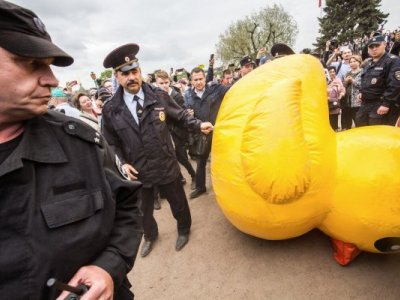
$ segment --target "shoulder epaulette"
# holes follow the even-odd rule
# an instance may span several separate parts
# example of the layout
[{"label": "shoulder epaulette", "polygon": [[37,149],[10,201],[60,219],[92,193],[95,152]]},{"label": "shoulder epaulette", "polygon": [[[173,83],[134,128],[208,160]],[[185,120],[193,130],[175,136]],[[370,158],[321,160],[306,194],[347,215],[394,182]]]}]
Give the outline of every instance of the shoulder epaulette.
[{"label": "shoulder epaulette", "polygon": [[88,125],[78,120],[68,120],[63,123],[63,127],[65,132],[70,135],[75,136],[79,138],[88,142],[94,143],[102,147],[103,146],[103,142],[101,134],[95,130],[95,129]]}]

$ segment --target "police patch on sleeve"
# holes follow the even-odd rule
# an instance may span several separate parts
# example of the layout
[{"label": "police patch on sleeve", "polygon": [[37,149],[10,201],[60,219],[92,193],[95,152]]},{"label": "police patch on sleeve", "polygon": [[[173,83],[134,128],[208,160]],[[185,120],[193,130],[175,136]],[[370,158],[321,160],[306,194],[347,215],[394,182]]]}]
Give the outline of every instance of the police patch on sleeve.
[{"label": "police patch on sleeve", "polygon": [[129,179],[128,175],[124,169],[123,170],[122,164],[118,156],[116,154],[115,156],[115,160],[117,168],[120,173],[125,179],[129,180]]},{"label": "police patch on sleeve", "polygon": [[400,81],[400,71],[397,71],[393,74],[395,74],[395,78],[399,81]]}]

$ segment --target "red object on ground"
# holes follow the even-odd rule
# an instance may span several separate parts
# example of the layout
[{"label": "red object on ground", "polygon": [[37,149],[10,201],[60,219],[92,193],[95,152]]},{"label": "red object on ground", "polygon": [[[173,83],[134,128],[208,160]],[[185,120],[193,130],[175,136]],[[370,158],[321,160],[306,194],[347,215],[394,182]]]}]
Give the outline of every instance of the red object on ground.
[{"label": "red object on ground", "polygon": [[354,244],[348,243],[338,240],[331,238],[332,243],[334,250],[334,257],[335,259],[340,265],[345,266],[347,265],[357,257],[361,252]]}]

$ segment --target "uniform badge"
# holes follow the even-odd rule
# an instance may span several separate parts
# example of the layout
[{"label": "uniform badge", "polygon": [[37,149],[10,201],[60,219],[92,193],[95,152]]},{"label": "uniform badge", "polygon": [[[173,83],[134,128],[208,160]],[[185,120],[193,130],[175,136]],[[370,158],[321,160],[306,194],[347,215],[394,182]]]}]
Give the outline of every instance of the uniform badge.
[{"label": "uniform badge", "polygon": [[161,122],[164,122],[165,120],[165,113],[162,111],[160,111],[159,114],[159,118]]},{"label": "uniform badge", "polygon": [[377,80],[377,78],[373,78],[371,81],[371,84],[376,84]]},{"label": "uniform badge", "polygon": [[125,62],[129,62],[130,60],[131,59],[127,56],[123,59],[125,59]]},{"label": "uniform badge", "polygon": [[395,73],[395,77],[399,82],[400,80],[400,71],[396,71]]},{"label": "uniform badge", "polygon": [[123,177],[127,180],[129,180],[129,179],[128,175],[124,169],[123,170],[122,164],[120,160],[116,154],[115,157],[115,162],[118,170]]}]

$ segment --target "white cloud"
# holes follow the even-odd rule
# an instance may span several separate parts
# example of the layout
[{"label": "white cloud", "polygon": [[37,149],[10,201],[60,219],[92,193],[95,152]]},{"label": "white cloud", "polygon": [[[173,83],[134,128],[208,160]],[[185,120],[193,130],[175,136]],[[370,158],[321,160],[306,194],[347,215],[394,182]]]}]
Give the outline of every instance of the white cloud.
[{"label": "white cloud", "polygon": [[[91,71],[99,73],[103,70],[102,62],[107,53],[116,47],[126,43],[138,43],[141,49],[138,55],[144,74],[160,68],[168,71],[170,67],[179,68],[184,67],[189,70],[199,64],[206,64],[210,53],[215,52],[215,46],[219,36],[231,23],[248,15],[267,5],[280,4],[293,16],[298,25],[299,33],[295,47],[296,51],[311,47],[318,34],[318,19],[320,12],[316,0],[285,0],[269,2],[262,0],[236,0],[226,1],[205,0],[201,1],[189,0],[137,0],[133,1],[115,0],[111,1],[89,0],[34,0],[14,0],[13,2],[32,10],[42,18],[54,42],[74,57],[75,63],[69,68],[53,68],[62,85],[68,80],[76,79],[81,81],[87,88],[93,85],[89,75]],[[382,0],[382,11],[391,13],[386,28],[392,29],[400,25],[400,7],[395,0]]]}]

